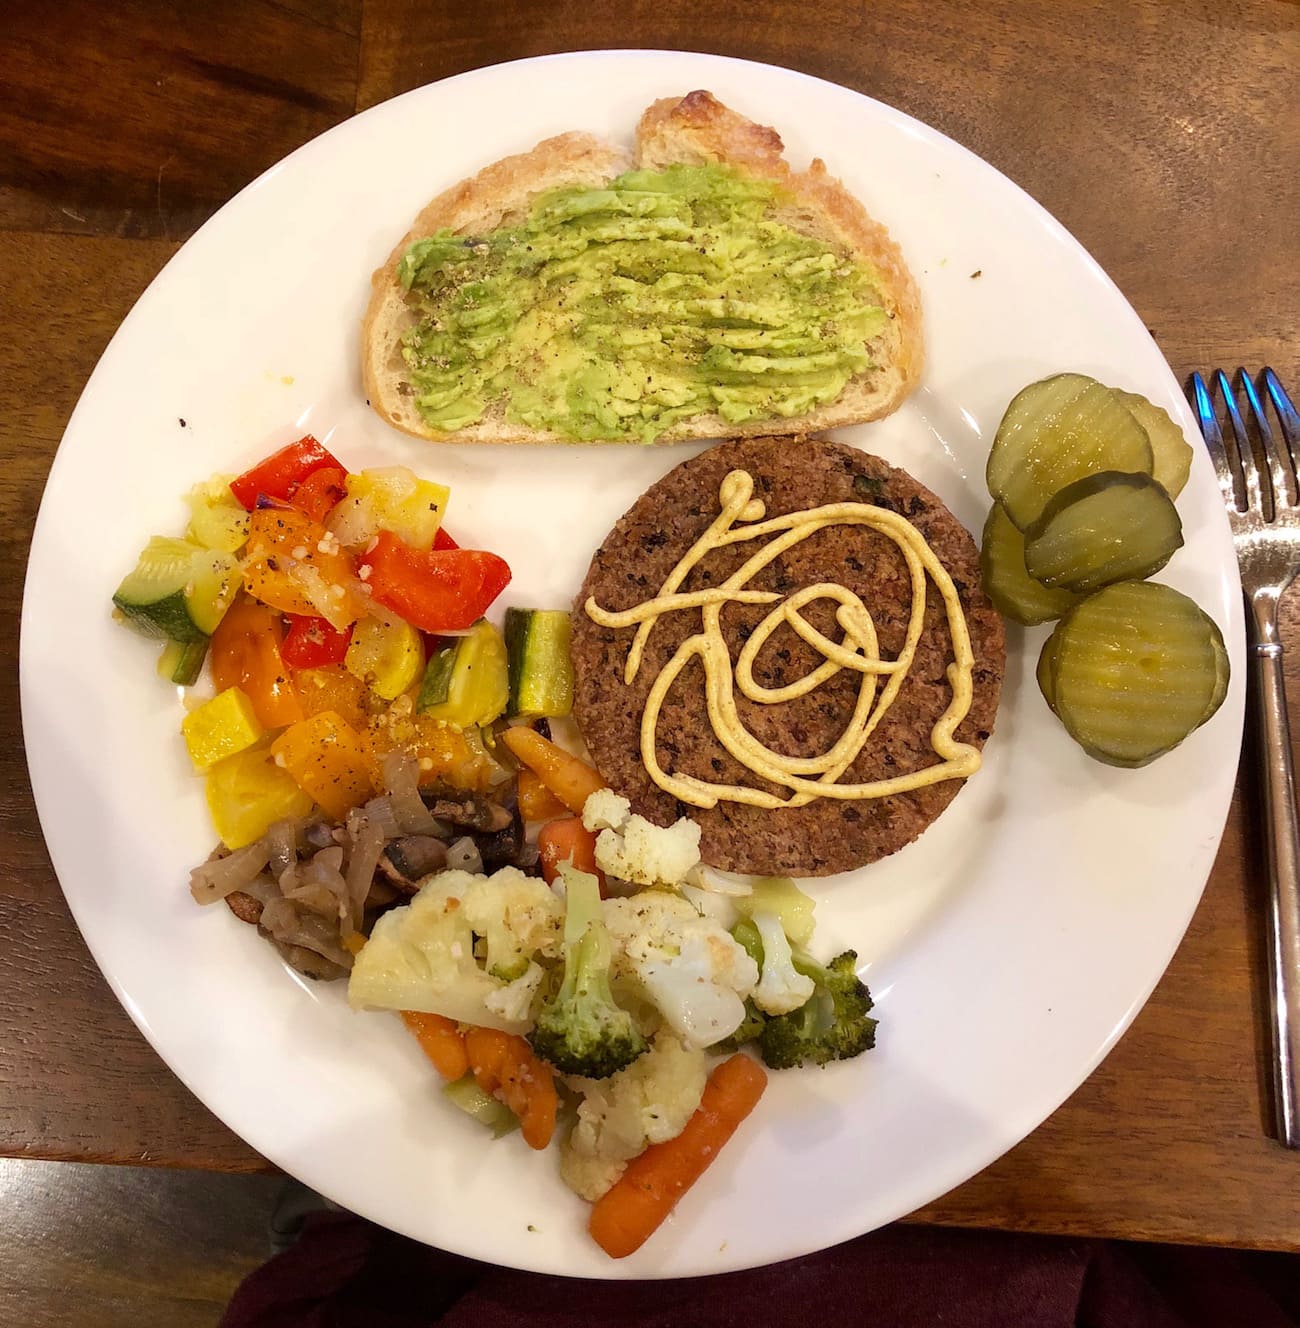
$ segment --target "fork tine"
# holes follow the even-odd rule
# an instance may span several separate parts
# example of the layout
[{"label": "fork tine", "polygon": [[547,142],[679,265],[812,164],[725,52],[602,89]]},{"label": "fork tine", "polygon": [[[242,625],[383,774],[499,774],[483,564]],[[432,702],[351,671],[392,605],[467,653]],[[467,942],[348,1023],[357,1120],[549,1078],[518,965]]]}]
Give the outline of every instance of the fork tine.
[{"label": "fork tine", "polygon": [[1262,374],[1262,381],[1277,413],[1282,433],[1294,465],[1296,448],[1300,445],[1300,417],[1274,370],[1270,367],[1265,367]]},{"label": "fork tine", "polygon": [[1223,438],[1209,389],[1199,372],[1193,372],[1191,380],[1195,408],[1202,434],[1215,469],[1223,500],[1226,506],[1235,510],[1239,506],[1236,495],[1234,478],[1225,450]]},{"label": "fork tine", "polygon": [[1243,478],[1247,510],[1263,515],[1264,511],[1260,473],[1256,463],[1251,442],[1237,404],[1227,375],[1221,369],[1215,371],[1214,380],[1223,398],[1236,444],[1236,451]]},{"label": "fork tine", "polygon": [[1262,447],[1269,468],[1275,511],[1295,506],[1294,474],[1289,472],[1255,385],[1243,368],[1239,373],[1240,385],[1255,421]]}]

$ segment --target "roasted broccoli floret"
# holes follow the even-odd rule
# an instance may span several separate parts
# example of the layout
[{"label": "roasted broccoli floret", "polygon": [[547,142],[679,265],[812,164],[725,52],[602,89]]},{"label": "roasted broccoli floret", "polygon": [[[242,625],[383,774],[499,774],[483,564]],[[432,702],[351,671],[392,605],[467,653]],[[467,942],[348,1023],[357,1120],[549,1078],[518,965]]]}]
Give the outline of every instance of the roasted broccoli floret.
[{"label": "roasted broccoli floret", "polygon": [[741,1024],[731,1036],[712,1046],[709,1050],[721,1053],[732,1053],[739,1050],[745,1045],[753,1043],[759,1039],[768,1017],[750,999],[745,1001],[745,1017]]},{"label": "roasted broccoli floret", "polygon": [[566,1073],[603,1080],[628,1065],[645,1051],[648,1043],[636,1027],[631,1015],[616,1004],[610,988],[609,971],[614,951],[602,920],[598,881],[594,876],[568,868],[567,863],[562,869],[566,887],[566,905],[563,942],[563,979],[554,994],[544,1001],[528,1040],[539,1057]]},{"label": "roasted broccoli floret", "polygon": [[800,950],[793,951],[794,968],[815,982],[815,990],[807,1002],[796,1010],[765,1019],[757,1040],[764,1062],[773,1069],[792,1068],[809,1063],[823,1065],[831,1061],[855,1057],[873,1046],[876,1023],[868,1014],[873,1004],[869,991],[856,974],[857,952],[845,951],[823,967]]}]

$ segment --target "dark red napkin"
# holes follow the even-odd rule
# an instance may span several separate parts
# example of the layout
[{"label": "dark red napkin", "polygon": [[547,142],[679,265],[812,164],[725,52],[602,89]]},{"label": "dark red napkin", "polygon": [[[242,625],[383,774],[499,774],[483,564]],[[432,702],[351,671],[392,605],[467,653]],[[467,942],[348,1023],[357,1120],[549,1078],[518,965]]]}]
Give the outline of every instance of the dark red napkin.
[{"label": "dark red napkin", "polygon": [[749,1272],[669,1282],[600,1282],[547,1277],[505,1270],[433,1250],[342,1212],[309,1216],[297,1243],[251,1274],[236,1291],[219,1328],[560,1328],[613,1324],[626,1328],[931,1328],[1228,1328],[1296,1328],[1300,1323],[1300,1257],[907,1226],[892,1226],[816,1255]]}]

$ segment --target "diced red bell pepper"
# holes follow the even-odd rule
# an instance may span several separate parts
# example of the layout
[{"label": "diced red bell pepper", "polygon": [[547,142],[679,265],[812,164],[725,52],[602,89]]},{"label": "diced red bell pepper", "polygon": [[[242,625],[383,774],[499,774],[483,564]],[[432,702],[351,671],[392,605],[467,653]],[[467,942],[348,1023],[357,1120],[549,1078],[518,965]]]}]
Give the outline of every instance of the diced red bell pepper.
[{"label": "diced red bell pepper", "polygon": [[511,569],[501,557],[485,551],[456,549],[417,551],[389,532],[381,530],[372,547],[359,560],[359,572],[371,588],[373,599],[422,631],[433,633],[466,629],[478,620],[510,581]]},{"label": "diced red bell pepper", "polygon": [[342,631],[336,631],[324,618],[288,615],[288,629],[280,648],[281,658],[293,669],[317,668],[343,662],[354,629],[351,625]]},{"label": "diced red bell pepper", "polygon": [[346,495],[346,472],[338,467],[329,466],[313,471],[294,487],[290,495],[291,503],[314,520],[323,524],[331,511]]},{"label": "diced red bell pepper", "polygon": [[440,526],[436,533],[432,547],[433,551],[442,551],[460,549],[458,543]]},{"label": "diced red bell pepper", "polygon": [[229,488],[245,510],[253,511],[259,495],[288,501],[298,486],[315,471],[332,468],[343,471],[345,467],[310,434],[277,451],[232,481]]}]

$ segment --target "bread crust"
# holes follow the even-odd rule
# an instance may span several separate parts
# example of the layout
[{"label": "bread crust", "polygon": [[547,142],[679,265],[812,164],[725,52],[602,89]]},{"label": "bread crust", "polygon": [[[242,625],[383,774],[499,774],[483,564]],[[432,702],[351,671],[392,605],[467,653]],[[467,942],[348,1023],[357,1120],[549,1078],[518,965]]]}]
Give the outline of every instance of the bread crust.
[{"label": "bread crust", "polygon": [[409,391],[403,392],[405,369],[400,340],[413,321],[396,274],[402,256],[413,242],[444,228],[468,234],[520,221],[537,195],[559,187],[603,184],[630,168],[660,169],[675,163],[723,163],[740,172],[779,183],[791,200],[778,214],[788,225],[846,249],[873,270],[890,323],[869,345],[878,368],[852,379],[836,400],[795,418],[735,424],[715,414],[694,416],[663,432],[655,443],[803,433],[870,421],[893,412],[919,381],[923,362],[922,318],[918,288],[893,238],[816,158],[805,172],[793,172],[783,157],[783,142],[775,129],[755,123],[722,104],[708,91],[696,90],[683,97],[657,100],[640,116],[633,154],[585,133],[567,133],[545,140],[528,152],[504,158],[438,195],[423,209],[372,280],[372,293],[362,327],[362,378],[368,402],[391,425],[424,440],[521,444],[574,443],[564,434],[510,423],[498,407],[476,424],[451,433],[431,429],[419,415]]}]

